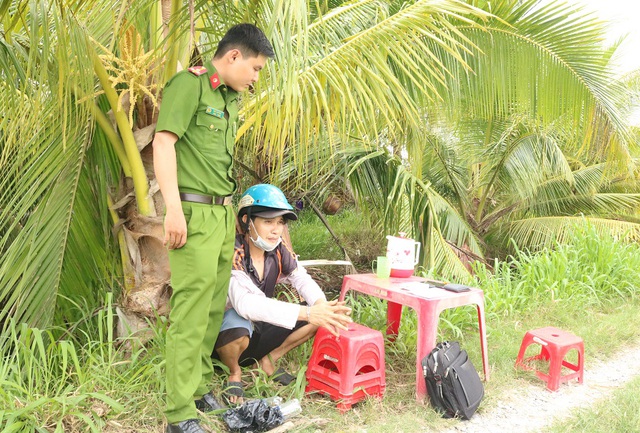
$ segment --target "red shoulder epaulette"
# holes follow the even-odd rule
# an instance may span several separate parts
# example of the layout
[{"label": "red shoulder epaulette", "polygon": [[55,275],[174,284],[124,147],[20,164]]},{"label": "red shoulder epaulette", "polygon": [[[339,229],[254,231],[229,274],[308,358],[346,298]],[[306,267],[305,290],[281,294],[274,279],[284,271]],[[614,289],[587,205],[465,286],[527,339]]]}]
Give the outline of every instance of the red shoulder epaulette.
[{"label": "red shoulder epaulette", "polygon": [[207,70],[205,67],[201,66],[195,66],[188,68],[188,71],[197,76],[199,76],[204,74],[208,71]]}]

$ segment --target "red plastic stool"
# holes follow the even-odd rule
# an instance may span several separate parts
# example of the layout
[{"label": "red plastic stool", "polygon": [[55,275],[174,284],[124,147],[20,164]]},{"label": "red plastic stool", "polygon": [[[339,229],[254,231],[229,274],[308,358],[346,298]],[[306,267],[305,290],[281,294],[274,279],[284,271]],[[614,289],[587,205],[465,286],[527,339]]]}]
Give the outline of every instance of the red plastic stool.
[{"label": "red plastic stool", "polygon": [[385,375],[384,344],[381,332],[377,331],[356,323],[350,323],[347,331],[340,330],[338,339],[325,328],[318,328],[306,374],[307,384],[305,391],[310,392],[317,391],[328,395],[334,400],[338,401],[337,408],[343,413],[350,409],[352,405],[370,396],[382,397],[386,388]]},{"label": "red plastic stool", "polygon": [[[561,383],[577,378],[579,383],[583,383],[584,369],[584,344],[581,338],[569,332],[553,327],[544,327],[527,332],[523,338],[518,356],[515,363],[516,368],[520,367],[529,370],[535,370],[536,375],[541,379],[547,383],[547,388],[551,391],[556,391]],[[542,372],[527,364],[529,361],[542,359],[550,362],[548,374]],[[528,346],[535,343],[540,344],[541,348],[540,354],[523,359]],[[572,349],[576,349],[578,353],[578,363],[574,364],[570,363],[564,359],[567,353]],[[563,365],[574,372],[562,376],[561,372]]]}]

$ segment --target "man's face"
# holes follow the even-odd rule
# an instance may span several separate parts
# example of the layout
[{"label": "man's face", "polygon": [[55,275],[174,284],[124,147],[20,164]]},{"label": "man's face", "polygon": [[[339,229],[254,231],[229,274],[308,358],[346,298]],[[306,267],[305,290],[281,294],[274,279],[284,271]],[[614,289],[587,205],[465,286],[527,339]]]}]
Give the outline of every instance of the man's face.
[{"label": "man's face", "polygon": [[239,92],[246,90],[256,82],[258,81],[260,71],[264,68],[267,60],[267,57],[261,54],[255,57],[245,57],[239,50],[234,50],[235,52],[231,54],[229,68],[225,77],[223,77],[225,84]]}]

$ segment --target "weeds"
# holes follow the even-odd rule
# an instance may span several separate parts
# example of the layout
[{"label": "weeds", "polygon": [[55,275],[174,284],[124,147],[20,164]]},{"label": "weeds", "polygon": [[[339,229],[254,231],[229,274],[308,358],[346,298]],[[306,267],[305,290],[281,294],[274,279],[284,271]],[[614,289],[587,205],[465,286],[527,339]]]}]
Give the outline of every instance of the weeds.
[{"label": "weeds", "polygon": [[[145,412],[145,402],[155,402],[150,406],[157,410],[160,406],[159,396],[153,399],[153,394],[157,394],[163,360],[157,347],[140,348],[126,357],[113,337],[114,314],[109,295],[105,307],[94,319],[83,319],[88,326],[72,335],[66,334],[63,329],[40,330],[10,323],[8,332],[0,347],[2,362],[0,366],[0,405],[3,409],[0,413],[0,427],[3,432],[102,432],[109,418],[116,418],[134,409],[137,416]],[[151,386],[153,390],[150,399],[148,393]],[[61,340],[57,335],[68,336]],[[160,413],[154,412],[154,420]]]},{"label": "weeds", "polygon": [[632,282],[640,280],[640,251],[636,244],[624,244],[607,235],[598,235],[595,229],[587,226],[576,227],[572,243],[559,245],[553,250],[547,250],[534,254],[518,251],[510,260],[503,262],[496,262],[493,275],[485,266],[476,266],[477,284],[484,289],[487,302],[487,309],[494,314],[510,316],[538,305],[551,302],[565,305],[569,307],[581,306],[582,308],[594,306],[602,307],[626,299],[635,299],[637,289]]},{"label": "weeds", "polygon": [[[336,215],[327,216],[327,220],[334,231],[341,240],[351,260],[357,267],[370,270],[372,261],[379,255],[384,254],[385,250],[384,234],[379,228],[373,227],[356,212],[352,209],[347,208]],[[315,259],[344,260],[344,254],[326,229],[312,212],[306,211],[301,213],[298,221],[292,223],[290,229],[292,243],[296,252],[302,260]]]},{"label": "weeds", "polygon": [[[74,332],[58,327],[42,330],[12,323],[0,344],[0,430],[4,432],[163,432],[164,382],[164,363],[163,350],[166,325],[161,319],[153,330],[155,337],[147,346],[116,340],[113,334],[115,315],[111,299],[108,295],[104,307],[89,313],[70,327]],[[476,283],[485,290],[492,380],[486,384],[486,397],[480,412],[494,404],[500,393],[524,381],[536,381],[530,376],[512,368],[524,330],[547,325],[564,327],[583,337],[586,344],[586,359],[607,356],[619,346],[635,339],[640,317],[637,313],[635,281],[640,277],[640,249],[634,244],[623,244],[610,237],[599,236],[589,227],[577,228],[571,243],[536,254],[519,251],[508,261],[495,263],[493,275],[483,266],[476,267]],[[387,389],[383,402],[371,398],[342,416],[335,409],[335,403],[324,397],[304,394],[306,365],[311,353],[312,341],[308,342],[281,360],[282,366],[296,375],[296,381],[286,387],[275,385],[261,369],[245,369],[244,374],[250,383],[245,390],[246,397],[257,398],[278,395],[286,399],[301,398],[306,421],[299,424],[298,431],[315,431],[320,424],[327,431],[356,432],[366,426],[368,432],[424,431],[453,425],[454,421],[443,419],[414,400],[415,378],[416,317],[412,309],[404,308],[398,338],[385,345]],[[439,325],[440,339],[459,339],[477,365],[481,365],[473,307],[444,311]],[[379,299],[350,293],[347,299],[353,310],[353,320],[384,332],[386,324],[386,304]],[[203,422],[215,431],[223,430],[221,421],[208,416]],[[218,374],[211,385],[215,392],[223,389],[225,374]],[[309,256],[327,258],[314,250],[307,244]],[[304,230],[321,230],[303,219]],[[572,421],[575,431],[580,431],[581,420]],[[343,223],[354,225],[352,217],[346,214]],[[637,419],[632,418],[621,426],[637,425]],[[630,400],[624,407],[635,410],[634,401]],[[368,253],[374,256],[381,253],[372,247]],[[304,245],[299,239],[293,245]],[[77,305],[79,311],[90,311]]]}]

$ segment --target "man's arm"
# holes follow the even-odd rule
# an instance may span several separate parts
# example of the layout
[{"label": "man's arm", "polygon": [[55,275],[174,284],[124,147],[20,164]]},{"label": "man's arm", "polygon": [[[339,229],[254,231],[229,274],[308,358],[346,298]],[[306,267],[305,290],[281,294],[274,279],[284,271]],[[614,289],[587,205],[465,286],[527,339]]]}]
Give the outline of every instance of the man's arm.
[{"label": "man's arm", "polygon": [[178,138],[174,133],[166,131],[160,131],[155,134],[153,145],[154,169],[156,178],[164,200],[166,208],[166,213],[164,225],[165,234],[164,245],[171,249],[176,249],[181,247],[187,242],[187,230],[186,221],[182,210],[177,181],[177,162],[176,157],[175,144]]},{"label": "man's arm", "polygon": [[326,300],[326,296],[319,286],[307,272],[305,268],[299,265],[296,260],[292,262],[297,267],[288,275],[280,280],[279,282],[289,282],[298,292],[301,297],[305,300],[308,305],[314,305],[319,299]]}]

